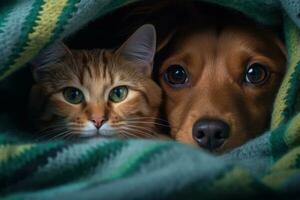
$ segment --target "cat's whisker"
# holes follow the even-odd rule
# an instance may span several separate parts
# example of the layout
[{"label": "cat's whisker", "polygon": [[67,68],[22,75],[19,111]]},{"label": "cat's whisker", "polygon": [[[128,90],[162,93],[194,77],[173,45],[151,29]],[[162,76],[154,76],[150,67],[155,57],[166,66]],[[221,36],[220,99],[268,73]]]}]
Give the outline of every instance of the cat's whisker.
[{"label": "cat's whisker", "polygon": [[61,123],[57,123],[53,124],[44,128],[45,129],[41,129],[36,132],[34,133],[36,134],[40,134],[38,135],[42,134],[43,136],[46,135],[53,133],[51,132],[56,132],[62,130],[66,128],[65,124]]},{"label": "cat's whisker", "polygon": [[120,135],[127,139],[128,138],[130,137],[126,134],[126,131],[120,131],[120,133],[119,131]]},{"label": "cat's whisker", "polygon": [[66,134],[63,136],[62,135],[62,139],[67,140],[71,140],[75,138],[75,134],[77,134],[72,131],[70,131],[70,132]]},{"label": "cat's whisker", "polygon": [[150,122],[140,121],[125,121],[129,124],[151,124],[159,126],[167,127],[170,128],[170,126],[168,125],[155,122],[152,122],[148,121]]},{"label": "cat's whisker", "polygon": [[85,132],[80,128],[73,128],[69,130],[80,132]]},{"label": "cat's whisker", "polygon": [[129,124],[125,125],[128,127],[137,128],[148,131],[149,132],[152,134],[156,135],[153,131],[152,129],[141,126]]},{"label": "cat's whisker", "polygon": [[68,122],[66,125],[70,127],[75,126],[73,127],[79,126],[81,126],[74,122]]},{"label": "cat's whisker", "polygon": [[156,135],[155,133],[150,131],[146,129],[141,128],[143,127],[131,126],[130,127],[128,126],[123,128],[126,129],[128,131],[133,131],[133,132],[138,134],[142,136],[150,137],[154,137]]},{"label": "cat's whisker", "polygon": [[133,138],[138,137],[137,134],[133,134],[131,131],[130,133],[131,129],[122,129],[123,133],[125,133],[128,139],[129,138]]},{"label": "cat's whisker", "polygon": [[137,121],[127,121],[125,122],[130,123],[132,122],[137,124],[142,123],[140,124],[145,124],[150,123],[148,124],[152,123],[156,125],[166,127],[172,129],[173,129],[174,132],[176,132],[180,129],[179,128],[178,126],[171,126],[168,124],[163,124],[155,122],[141,121],[135,120]]},{"label": "cat's whisker", "polygon": [[64,130],[64,128],[58,128],[54,130],[50,130],[39,133],[40,134],[43,136],[45,136],[55,134],[61,131],[62,130]]},{"label": "cat's whisker", "polygon": [[66,129],[64,128],[58,128],[54,130],[45,131],[39,134],[41,134],[41,135],[35,139],[37,140],[35,141],[43,140],[41,139],[46,138],[50,136],[55,135],[60,132]]},{"label": "cat's whisker", "polygon": [[66,140],[73,139],[74,137],[74,132],[70,131],[71,132],[67,133],[63,136],[61,137]]},{"label": "cat's whisker", "polygon": [[51,136],[55,135],[57,133],[55,132],[46,134],[40,136],[35,139],[36,142],[42,141],[46,139]]},{"label": "cat's whisker", "polygon": [[57,134],[56,134],[52,137],[48,139],[48,141],[52,141],[56,139],[60,139],[61,137],[62,136],[68,132],[66,131],[62,132],[61,132]]},{"label": "cat's whisker", "polygon": [[70,133],[70,130],[65,130],[67,131],[64,131],[60,133],[49,139],[49,141],[54,141],[52,140],[58,139],[65,135],[66,134]]},{"label": "cat's whisker", "polygon": [[127,121],[136,120],[141,120],[139,119],[143,120],[147,119],[151,120],[155,120],[168,123],[168,121],[164,119],[155,117],[137,117],[131,118],[131,116],[128,120],[127,118]]},{"label": "cat's whisker", "polygon": [[135,134],[131,133],[126,130],[122,129],[124,130],[122,130],[125,135],[123,136],[126,136],[128,138],[135,138],[139,137]]},{"label": "cat's whisker", "polygon": [[46,127],[43,129],[38,130],[36,133],[37,134],[45,132],[49,130],[49,131],[65,127],[67,126],[64,124],[53,124],[53,125]]}]

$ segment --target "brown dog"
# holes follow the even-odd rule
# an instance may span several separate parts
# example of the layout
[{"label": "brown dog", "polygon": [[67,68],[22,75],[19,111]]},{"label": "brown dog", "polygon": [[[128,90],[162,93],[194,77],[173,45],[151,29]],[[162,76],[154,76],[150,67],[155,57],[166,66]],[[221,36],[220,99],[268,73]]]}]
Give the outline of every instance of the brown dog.
[{"label": "brown dog", "polygon": [[224,152],[240,145],[263,132],[268,127],[274,99],[285,71],[285,65],[286,59],[284,47],[276,36],[272,32],[261,27],[237,13],[227,12],[220,12],[213,9],[207,10],[197,19],[193,19],[193,24],[186,25],[178,28],[166,47],[158,54],[157,64],[159,76],[159,82],[165,92],[165,112],[171,128],[171,136],[181,142],[196,145],[215,152]]}]

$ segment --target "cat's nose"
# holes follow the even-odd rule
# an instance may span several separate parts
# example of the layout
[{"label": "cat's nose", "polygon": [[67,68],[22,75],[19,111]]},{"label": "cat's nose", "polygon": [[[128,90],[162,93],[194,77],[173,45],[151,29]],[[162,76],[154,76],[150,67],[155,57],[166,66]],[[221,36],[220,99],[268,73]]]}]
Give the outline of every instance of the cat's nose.
[{"label": "cat's nose", "polygon": [[101,129],[100,128],[106,120],[106,118],[104,117],[92,117],[90,120],[94,125],[97,129]]}]

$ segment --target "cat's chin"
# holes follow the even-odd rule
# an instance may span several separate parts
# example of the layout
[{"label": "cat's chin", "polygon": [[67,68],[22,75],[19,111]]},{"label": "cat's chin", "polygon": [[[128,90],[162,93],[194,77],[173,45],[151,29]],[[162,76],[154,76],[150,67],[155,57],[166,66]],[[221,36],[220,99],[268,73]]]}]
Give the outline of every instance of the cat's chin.
[{"label": "cat's chin", "polygon": [[80,137],[113,137],[117,135],[118,134],[116,129],[112,127],[107,123],[105,123],[100,127],[102,128],[98,129],[93,125],[91,123],[87,123],[87,125],[85,126],[80,134]]},{"label": "cat's chin", "polygon": [[108,138],[110,137],[114,137],[118,134],[116,132],[110,131],[106,130],[108,131],[105,130],[105,131],[94,130],[96,131],[82,131],[79,135],[79,137],[85,138],[94,137],[104,137]]}]

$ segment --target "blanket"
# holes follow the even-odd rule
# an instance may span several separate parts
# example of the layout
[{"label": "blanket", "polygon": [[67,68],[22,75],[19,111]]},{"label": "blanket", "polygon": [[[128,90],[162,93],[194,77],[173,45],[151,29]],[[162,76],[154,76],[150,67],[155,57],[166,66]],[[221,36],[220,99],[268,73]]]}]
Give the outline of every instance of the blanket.
[{"label": "blanket", "polygon": [[[92,139],[71,142],[62,140],[40,141],[31,138],[22,127],[22,123],[27,123],[22,116],[23,106],[20,102],[11,107],[6,104],[20,100],[22,95],[28,92],[20,80],[29,81],[26,65],[39,51],[55,41],[74,33],[91,21],[127,4],[134,2],[133,0],[5,0],[0,2],[0,140],[0,199],[214,199],[240,197],[251,199],[255,198],[292,199],[299,199],[300,169],[300,89],[300,1],[296,0],[204,0],[213,3],[238,10],[260,23],[281,26],[288,51],[288,65],[286,74],[275,101],[270,130],[259,137],[232,151],[220,156],[212,155],[201,150],[171,141],[140,140]],[[3,100],[7,94],[12,94],[13,99]]]}]

